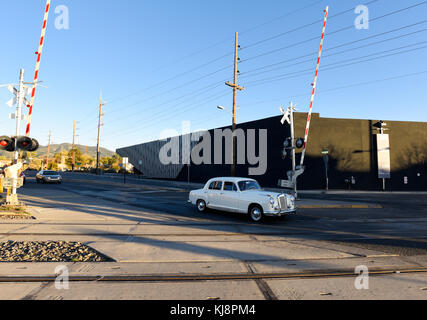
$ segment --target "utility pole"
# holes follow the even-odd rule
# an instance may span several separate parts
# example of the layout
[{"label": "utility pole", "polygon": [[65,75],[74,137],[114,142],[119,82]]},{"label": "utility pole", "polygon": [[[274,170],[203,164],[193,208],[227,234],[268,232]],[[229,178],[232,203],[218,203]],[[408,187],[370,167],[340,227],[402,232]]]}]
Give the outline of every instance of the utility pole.
[{"label": "utility pole", "polygon": [[[290,111],[290,118],[291,136],[292,146],[291,144],[292,150],[292,167],[293,177],[295,176],[296,170],[296,153],[295,136],[294,119],[294,115],[295,107],[291,102],[289,107]],[[299,197],[298,196],[297,187],[297,179],[295,179],[294,190],[295,198]]]},{"label": "utility pole", "polygon": [[24,88],[24,76],[25,72],[23,68],[20,71],[20,75],[19,90],[17,94],[17,104],[15,116],[16,122],[16,135],[15,146],[14,159],[13,163],[16,164],[18,163],[19,155],[19,151],[17,146],[17,142],[18,138],[20,135],[20,129],[22,117],[22,107],[23,101],[25,97]]},{"label": "utility pole", "polygon": [[76,122],[74,119],[73,130],[73,134],[72,151],[72,170],[74,173],[75,159],[75,148],[74,150],[75,142],[75,138],[76,126]]},{"label": "utility pole", "polygon": [[234,67],[234,83],[226,82],[226,85],[233,88],[233,105],[232,132],[233,136],[232,138],[233,142],[232,151],[232,157],[231,176],[235,177],[236,173],[237,151],[237,138],[235,135],[237,119],[237,90],[242,91],[245,89],[237,84],[237,77],[239,72],[237,66],[240,59],[238,56],[238,51],[240,47],[238,43],[238,31],[235,34],[235,44]]},{"label": "utility pole", "polygon": [[284,125],[286,121],[290,126],[290,131],[291,137],[286,139],[284,143],[283,158],[286,159],[288,150],[292,150],[291,151],[292,170],[287,172],[288,179],[287,181],[283,180],[279,180],[279,186],[290,189],[293,188],[296,199],[298,197],[297,184],[297,177],[302,174],[303,170],[296,166],[296,148],[300,149],[303,145],[303,141],[301,138],[297,140],[295,138],[295,133],[294,112],[297,111],[296,106],[291,101],[286,111],[283,107],[280,107],[283,117],[281,121],[282,125]]},{"label": "utility pole", "polygon": [[97,148],[96,167],[96,174],[99,175],[99,170],[100,152],[100,138],[101,128],[103,125],[103,123],[101,121],[103,115],[102,108],[105,104],[103,101],[102,96],[102,91],[100,97],[99,114],[98,131],[97,144]]},{"label": "utility pole", "polygon": [[50,152],[51,136],[51,130],[49,133],[48,147],[46,159],[46,170],[49,170],[49,158]]}]

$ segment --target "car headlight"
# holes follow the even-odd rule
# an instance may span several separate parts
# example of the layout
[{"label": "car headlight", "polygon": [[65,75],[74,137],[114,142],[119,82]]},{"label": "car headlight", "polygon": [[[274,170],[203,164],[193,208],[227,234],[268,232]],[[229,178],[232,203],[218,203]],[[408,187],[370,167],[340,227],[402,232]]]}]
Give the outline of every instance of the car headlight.
[{"label": "car headlight", "polygon": [[291,196],[288,196],[287,201],[288,208],[295,208],[295,197]]},{"label": "car headlight", "polygon": [[273,197],[270,197],[269,200],[271,207],[275,209],[278,209],[279,205],[278,199]]}]

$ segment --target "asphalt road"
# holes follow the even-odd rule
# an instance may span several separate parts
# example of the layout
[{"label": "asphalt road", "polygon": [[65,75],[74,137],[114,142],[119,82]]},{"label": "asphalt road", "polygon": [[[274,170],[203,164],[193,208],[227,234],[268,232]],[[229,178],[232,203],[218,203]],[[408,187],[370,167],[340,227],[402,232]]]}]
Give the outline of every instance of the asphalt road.
[{"label": "asphalt road", "polygon": [[[297,215],[284,218],[268,218],[263,223],[261,233],[274,233],[286,231],[287,236],[297,236],[302,239],[330,241],[347,245],[378,250],[387,253],[407,256],[423,254],[427,254],[427,196],[423,194],[359,193],[352,192],[339,194],[300,194],[301,202],[308,201],[315,203],[323,201],[337,202],[366,203],[381,205],[382,209],[300,209]],[[194,207],[187,203],[188,197],[188,192],[192,187],[185,184],[177,184],[164,181],[140,180],[136,178],[126,177],[127,184],[123,183],[123,176],[115,175],[98,177],[91,175],[76,173],[65,173],[63,185],[36,185],[31,177],[24,190],[43,188],[54,191],[58,189],[83,196],[87,196],[132,206],[143,209],[149,209],[167,213],[179,218],[196,218],[205,223],[250,223],[247,216],[220,212],[209,212],[201,216],[196,212]]]},{"label": "asphalt road", "polygon": [[[313,192],[301,193],[299,204],[370,204],[371,208],[299,209],[297,214],[284,218],[270,218],[259,224],[252,223],[246,216],[212,211],[201,215],[187,202],[189,190],[200,186],[174,182],[141,180],[129,177],[125,186],[122,176],[97,176],[65,172],[63,184],[59,185],[37,184],[31,174],[25,187],[19,190],[20,197],[30,208],[37,220],[27,221],[8,221],[0,223],[0,240],[30,241],[80,241],[111,258],[116,262],[94,264],[66,263],[74,280],[69,291],[57,291],[54,286],[56,264],[0,264],[0,299],[208,299],[212,298],[249,300],[254,299],[427,299],[427,198],[425,194],[356,193],[340,192],[325,194]],[[354,269],[360,265],[368,267],[372,276],[370,290],[361,291],[354,287]],[[36,275],[44,280],[27,281]],[[102,281],[109,278],[117,281]]]}]

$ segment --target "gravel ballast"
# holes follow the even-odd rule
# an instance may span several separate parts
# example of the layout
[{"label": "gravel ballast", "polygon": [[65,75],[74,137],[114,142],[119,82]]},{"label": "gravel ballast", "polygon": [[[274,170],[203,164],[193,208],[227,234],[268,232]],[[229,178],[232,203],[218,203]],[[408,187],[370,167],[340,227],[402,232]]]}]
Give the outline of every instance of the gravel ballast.
[{"label": "gravel ballast", "polygon": [[31,214],[26,211],[26,207],[22,205],[23,206],[14,206],[0,205],[0,220],[28,220],[35,219],[35,218],[31,216]]},{"label": "gravel ballast", "polygon": [[112,262],[112,260],[93,249],[79,242],[67,242],[63,241],[57,242],[52,241],[44,242],[19,242],[10,241],[0,243],[0,262]]}]

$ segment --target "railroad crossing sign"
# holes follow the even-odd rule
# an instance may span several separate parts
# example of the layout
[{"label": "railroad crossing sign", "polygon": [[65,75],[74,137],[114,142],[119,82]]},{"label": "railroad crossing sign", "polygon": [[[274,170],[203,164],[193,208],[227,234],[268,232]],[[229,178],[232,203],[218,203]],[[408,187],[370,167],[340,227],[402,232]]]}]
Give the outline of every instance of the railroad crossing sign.
[{"label": "railroad crossing sign", "polygon": [[294,189],[296,184],[297,178],[304,173],[305,169],[305,167],[304,167],[296,169],[295,174],[294,174],[292,170],[287,172],[288,180],[279,180],[279,186],[283,188]]},{"label": "railroad crossing sign", "polygon": [[23,178],[0,178],[0,189],[7,188],[12,188],[16,187],[17,188],[21,188],[23,185]]},{"label": "railroad crossing sign", "polygon": [[287,172],[288,178],[289,180],[294,181],[295,184],[297,178],[303,174],[305,170],[305,167],[297,167],[297,168],[294,175],[293,171],[289,171]]},{"label": "railroad crossing sign", "polygon": [[290,189],[294,189],[295,187],[295,183],[293,181],[285,180],[279,180],[279,186],[283,188]]}]

